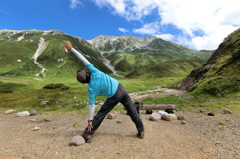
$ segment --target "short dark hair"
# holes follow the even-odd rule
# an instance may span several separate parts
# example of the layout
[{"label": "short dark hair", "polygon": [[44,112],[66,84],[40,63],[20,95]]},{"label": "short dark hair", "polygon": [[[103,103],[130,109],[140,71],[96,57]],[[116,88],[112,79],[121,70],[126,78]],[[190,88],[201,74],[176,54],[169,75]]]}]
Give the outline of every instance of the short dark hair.
[{"label": "short dark hair", "polygon": [[82,70],[78,70],[77,73],[76,77],[78,81],[78,82],[85,83],[86,83],[86,76],[87,74],[86,69],[80,69]]}]

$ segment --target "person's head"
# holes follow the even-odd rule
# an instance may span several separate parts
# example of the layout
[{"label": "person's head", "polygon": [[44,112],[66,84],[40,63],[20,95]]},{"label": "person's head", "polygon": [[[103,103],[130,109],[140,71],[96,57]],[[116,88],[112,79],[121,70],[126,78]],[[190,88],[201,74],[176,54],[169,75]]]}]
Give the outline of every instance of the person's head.
[{"label": "person's head", "polygon": [[89,83],[90,81],[90,73],[85,70],[87,69],[80,69],[82,70],[78,70],[77,73],[76,77],[78,82],[85,84],[83,83]]}]

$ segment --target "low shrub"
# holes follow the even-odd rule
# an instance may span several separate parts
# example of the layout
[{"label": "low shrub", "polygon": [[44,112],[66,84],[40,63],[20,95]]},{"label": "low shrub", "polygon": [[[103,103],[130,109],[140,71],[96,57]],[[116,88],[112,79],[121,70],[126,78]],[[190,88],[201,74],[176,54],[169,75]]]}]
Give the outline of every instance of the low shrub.
[{"label": "low shrub", "polygon": [[71,87],[66,86],[63,84],[49,84],[45,86],[44,85],[43,89],[58,89],[59,88],[61,90],[67,90]]}]

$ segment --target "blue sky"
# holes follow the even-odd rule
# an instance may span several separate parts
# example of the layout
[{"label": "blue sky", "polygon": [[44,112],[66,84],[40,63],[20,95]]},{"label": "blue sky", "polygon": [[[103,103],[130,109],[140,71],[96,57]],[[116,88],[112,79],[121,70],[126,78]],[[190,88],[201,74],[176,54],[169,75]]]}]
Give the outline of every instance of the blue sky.
[{"label": "blue sky", "polygon": [[100,35],[118,36],[129,35],[140,37],[156,36],[168,41],[172,41],[192,49],[217,49],[218,45],[223,41],[225,37],[240,27],[240,6],[237,0],[0,0],[0,30],[4,29],[17,30],[28,30],[32,29],[43,30],[59,30],[65,33],[82,38],[86,40],[90,40]]}]

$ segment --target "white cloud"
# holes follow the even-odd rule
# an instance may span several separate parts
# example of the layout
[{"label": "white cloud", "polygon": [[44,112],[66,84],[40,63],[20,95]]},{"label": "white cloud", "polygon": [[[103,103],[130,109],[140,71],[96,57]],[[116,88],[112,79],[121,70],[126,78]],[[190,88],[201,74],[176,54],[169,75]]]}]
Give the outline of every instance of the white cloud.
[{"label": "white cloud", "polygon": [[155,36],[168,41],[173,41],[175,38],[175,36],[171,34],[162,34],[158,35],[155,35]]},{"label": "white cloud", "polygon": [[156,23],[148,23],[150,24],[145,24],[142,28],[138,29],[134,29],[133,32],[136,33],[143,34],[147,34],[151,35],[158,34],[160,25],[159,25]]},{"label": "white cloud", "polygon": [[[226,36],[232,32],[240,27],[240,7],[238,0],[146,0],[139,1],[141,0],[91,0],[103,8],[105,6],[113,8],[115,12],[129,21],[138,20],[143,22],[143,27],[138,29],[134,29],[134,33],[145,34],[152,34],[152,35],[161,33],[160,35],[164,36],[171,39],[172,37],[168,35],[174,34],[169,30],[164,32],[161,30],[162,26],[172,25],[179,31],[178,35],[175,35],[178,43],[185,45],[193,49],[216,49]],[[151,23],[144,24],[144,17],[153,13],[153,9],[158,11],[158,17]],[[158,24],[155,20],[159,20]]]},{"label": "white cloud", "polygon": [[125,1],[127,0],[92,0],[95,4],[101,8],[105,6],[112,6],[110,7],[114,8],[116,13],[124,16],[125,11],[126,12],[125,8],[126,10],[126,6]]},{"label": "white cloud", "polygon": [[74,9],[79,8],[77,6],[81,4],[80,0],[70,0],[70,6],[69,4],[70,8]]},{"label": "white cloud", "polygon": [[126,33],[130,31],[124,28],[118,28],[118,30],[124,33]]}]

